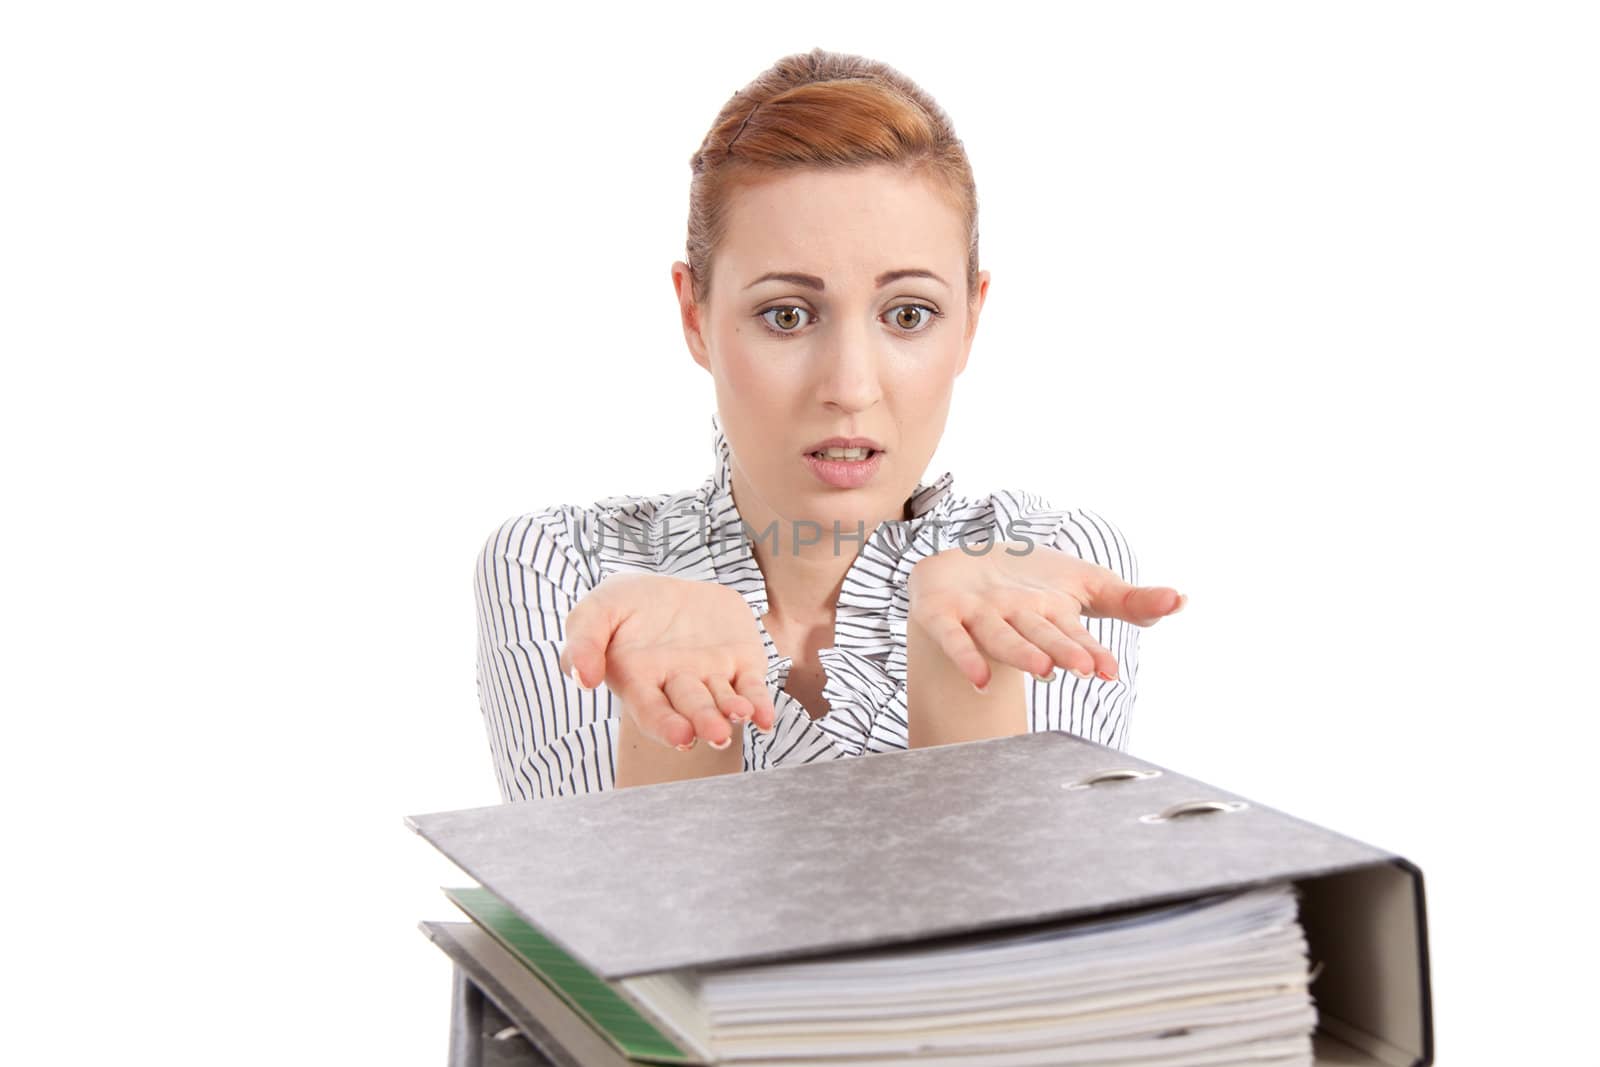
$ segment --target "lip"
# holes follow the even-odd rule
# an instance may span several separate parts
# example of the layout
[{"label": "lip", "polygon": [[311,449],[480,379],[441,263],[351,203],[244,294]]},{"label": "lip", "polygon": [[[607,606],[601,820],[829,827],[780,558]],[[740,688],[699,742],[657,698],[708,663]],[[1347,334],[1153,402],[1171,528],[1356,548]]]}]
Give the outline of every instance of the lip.
[{"label": "lip", "polygon": [[849,437],[835,436],[812,444],[804,450],[807,455],[829,448],[867,448],[877,452],[883,452],[882,446],[874,439],[867,437]]},{"label": "lip", "polygon": [[872,482],[882,465],[884,452],[877,451],[864,461],[838,461],[822,459],[808,453],[802,458],[814,475],[823,483],[833,488],[849,490],[860,489]]}]

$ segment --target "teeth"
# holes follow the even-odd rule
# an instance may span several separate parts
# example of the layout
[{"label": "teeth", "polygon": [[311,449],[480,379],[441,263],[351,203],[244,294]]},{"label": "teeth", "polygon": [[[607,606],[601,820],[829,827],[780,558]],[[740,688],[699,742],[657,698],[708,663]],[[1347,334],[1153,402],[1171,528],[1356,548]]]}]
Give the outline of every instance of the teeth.
[{"label": "teeth", "polygon": [[865,460],[873,450],[865,448],[829,448],[813,454],[832,460],[841,460],[856,461]]}]

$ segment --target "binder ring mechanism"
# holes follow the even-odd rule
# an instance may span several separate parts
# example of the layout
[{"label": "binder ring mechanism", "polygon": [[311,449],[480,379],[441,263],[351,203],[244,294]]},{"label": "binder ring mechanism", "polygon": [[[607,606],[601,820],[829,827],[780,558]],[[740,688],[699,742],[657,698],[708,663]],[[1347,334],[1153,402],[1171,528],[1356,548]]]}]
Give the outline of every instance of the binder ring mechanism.
[{"label": "binder ring mechanism", "polygon": [[1060,786],[1064,790],[1086,789],[1103,782],[1141,779],[1157,777],[1161,774],[1161,770],[1147,769],[1113,769],[1095,773],[1076,782],[1064,783]]},{"label": "binder ring mechanism", "polygon": [[1146,823],[1157,823],[1174,820],[1185,817],[1215,812],[1233,812],[1242,810],[1248,807],[1247,803],[1240,801],[1203,800],[1182,802],[1171,806],[1159,813],[1141,815],[1140,821]]}]

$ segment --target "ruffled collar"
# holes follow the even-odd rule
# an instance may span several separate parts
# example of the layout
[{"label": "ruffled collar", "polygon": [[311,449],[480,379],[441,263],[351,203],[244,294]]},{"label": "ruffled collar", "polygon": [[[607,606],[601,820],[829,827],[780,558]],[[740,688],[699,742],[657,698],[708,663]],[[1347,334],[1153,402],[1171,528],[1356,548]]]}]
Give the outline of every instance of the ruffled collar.
[{"label": "ruffled collar", "polygon": [[[814,722],[798,701],[793,701],[770,742],[755,731],[746,731],[747,744],[759,747],[782,744],[784,752],[794,748],[790,731],[815,729],[830,739],[835,757],[904,749],[909,744],[906,639],[909,610],[909,576],[917,561],[959,543],[952,528],[952,514],[968,515],[970,503],[953,495],[953,475],[947,471],[917,486],[908,499],[909,520],[885,520],[869,533],[845,575],[837,603],[833,646],[817,652],[825,677],[822,691],[831,711]],[[712,418],[715,471],[702,487],[700,500],[712,552],[697,554],[695,578],[710,578],[740,590],[760,626],[769,650],[768,685],[784,688],[793,659],[779,654],[761,620],[769,609],[765,581],[731,494],[731,451],[716,414]]]},{"label": "ruffled collar", "polygon": [[[902,588],[915,561],[957,543],[948,529],[949,516],[955,502],[952,472],[946,471],[930,481],[919,483],[908,498],[910,519],[882,521],[868,536],[847,574],[840,596],[841,613],[848,607],[875,608],[882,614],[885,579]],[[765,582],[731,492],[731,450],[716,413],[711,414],[715,471],[702,488],[714,569],[719,581],[739,588],[758,618],[769,611]]]},{"label": "ruffled collar", "polygon": [[[762,748],[772,744],[792,751],[792,731],[818,730],[830,739],[837,756],[904,749],[908,744],[906,646],[910,575],[916,563],[934,553],[961,544],[951,516],[960,515],[964,534],[988,525],[993,512],[952,494],[953,475],[948,471],[916,487],[908,499],[909,520],[885,520],[869,532],[844,576],[835,612],[834,645],[817,652],[825,677],[822,691],[831,711],[814,723],[798,701],[789,703],[784,725],[768,740],[755,731],[745,731],[746,743]],[[779,654],[761,619],[769,612],[766,584],[731,491],[731,452],[717,416],[712,414],[714,472],[701,486],[652,501],[647,509],[633,496],[606,497],[592,514],[595,528],[584,530],[585,544],[598,543],[598,572],[641,571],[727,585],[739,591],[749,606],[768,650],[767,684],[784,689],[793,660]],[[652,517],[641,529],[638,519],[644,511]]]}]

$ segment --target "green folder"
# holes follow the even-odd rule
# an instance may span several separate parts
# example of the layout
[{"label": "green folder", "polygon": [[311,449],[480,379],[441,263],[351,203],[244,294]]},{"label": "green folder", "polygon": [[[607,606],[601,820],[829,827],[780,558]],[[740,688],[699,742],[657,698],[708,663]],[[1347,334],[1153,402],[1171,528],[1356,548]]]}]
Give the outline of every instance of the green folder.
[{"label": "green folder", "polygon": [[604,981],[517,916],[500,899],[481,887],[445,888],[446,895],[476,923],[538,976],[546,985],[628,1057],[660,1063],[692,1063],[696,1062]]}]

